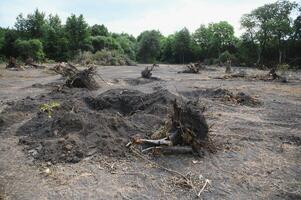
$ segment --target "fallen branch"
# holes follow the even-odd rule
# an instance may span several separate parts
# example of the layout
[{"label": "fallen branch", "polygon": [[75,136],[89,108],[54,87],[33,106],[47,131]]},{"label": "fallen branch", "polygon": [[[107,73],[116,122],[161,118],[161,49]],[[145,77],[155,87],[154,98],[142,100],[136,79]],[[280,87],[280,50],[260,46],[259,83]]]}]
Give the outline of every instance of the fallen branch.
[{"label": "fallen branch", "polygon": [[204,185],[203,186],[197,195],[199,197],[200,197],[202,193],[205,189],[208,183],[210,186],[211,182],[209,179],[206,179]]}]

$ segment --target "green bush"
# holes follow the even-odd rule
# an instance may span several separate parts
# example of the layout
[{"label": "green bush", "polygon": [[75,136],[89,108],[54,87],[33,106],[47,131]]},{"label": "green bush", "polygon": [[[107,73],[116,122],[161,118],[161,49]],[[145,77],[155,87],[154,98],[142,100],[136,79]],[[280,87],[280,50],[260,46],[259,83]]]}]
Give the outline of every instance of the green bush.
[{"label": "green bush", "polygon": [[92,64],[101,65],[106,66],[104,65],[111,66],[130,65],[135,65],[135,63],[124,54],[123,54],[116,50],[111,50],[103,49],[105,50],[97,51],[97,52],[93,54],[92,52],[83,52],[78,55],[74,61],[74,62],[82,64]]},{"label": "green bush", "polygon": [[115,38],[103,36],[95,36],[90,38],[91,40],[92,45],[95,52],[98,51],[105,49],[113,50],[117,50],[121,52],[123,51],[120,45],[116,40]]},{"label": "green bush", "polygon": [[16,40],[14,45],[17,51],[18,55],[18,57],[20,57],[24,60],[28,58],[32,58],[37,61],[42,61],[45,57],[45,55],[43,51],[43,46],[41,41],[37,39],[25,40],[17,39],[19,40]]}]

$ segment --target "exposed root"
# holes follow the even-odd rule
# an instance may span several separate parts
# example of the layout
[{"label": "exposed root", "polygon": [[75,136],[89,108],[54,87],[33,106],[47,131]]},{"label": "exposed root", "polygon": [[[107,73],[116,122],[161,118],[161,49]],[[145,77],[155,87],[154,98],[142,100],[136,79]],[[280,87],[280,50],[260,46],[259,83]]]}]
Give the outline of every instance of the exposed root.
[{"label": "exposed root", "polygon": [[99,87],[95,79],[94,80],[94,75],[96,75],[96,71],[94,67],[90,67],[90,68],[80,71],[75,74],[71,76],[67,79],[66,84],[68,87],[83,88],[87,88],[90,90],[96,89]]},{"label": "exposed root", "polygon": [[[191,103],[185,103],[182,107],[178,105],[176,99],[173,104],[173,113],[170,121],[166,123],[165,132],[165,137],[162,139],[151,140],[143,139],[134,139],[131,144],[143,144],[152,147],[164,146],[167,147],[164,151],[163,148],[159,148],[161,151],[171,153],[182,153],[195,152],[200,154],[201,143],[207,139],[209,128],[205,119],[204,115],[198,110],[196,106]],[[186,148],[181,148],[182,146],[186,146]],[[187,148],[188,145],[192,148]],[[176,148],[169,148],[173,146]],[[152,148],[148,149],[151,150]]]},{"label": "exposed root", "polygon": [[71,77],[75,75],[75,74],[79,72],[79,70],[73,65],[69,63],[61,63],[52,68],[52,70],[61,75],[64,77]]},{"label": "exposed root", "polygon": [[187,67],[186,65],[187,69],[183,71],[177,72],[180,73],[200,73],[198,72],[202,69],[204,69],[204,68],[200,62],[198,62],[196,63],[187,65]]}]

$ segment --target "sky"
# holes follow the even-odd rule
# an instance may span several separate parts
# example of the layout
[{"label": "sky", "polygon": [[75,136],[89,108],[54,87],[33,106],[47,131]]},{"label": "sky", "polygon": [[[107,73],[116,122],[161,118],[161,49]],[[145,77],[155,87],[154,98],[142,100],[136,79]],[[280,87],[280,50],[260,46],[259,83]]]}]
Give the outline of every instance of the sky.
[{"label": "sky", "polygon": [[242,33],[240,26],[240,19],[243,14],[248,13],[254,9],[267,3],[276,2],[273,0],[0,0],[0,27],[12,27],[18,14],[22,13],[26,15],[33,12],[37,8],[47,14],[58,14],[64,23],[66,18],[72,14],[83,14],[85,19],[90,25],[97,24],[103,24],[107,26],[109,31],[118,33],[125,32],[135,36],[139,35],[142,31],[155,29],[160,31],[163,35],[168,35],[180,30],[185,27],[192,32],[196,30],[201,24],[207,24],[212,22],[227,21],[234,26],[237,37]]}]

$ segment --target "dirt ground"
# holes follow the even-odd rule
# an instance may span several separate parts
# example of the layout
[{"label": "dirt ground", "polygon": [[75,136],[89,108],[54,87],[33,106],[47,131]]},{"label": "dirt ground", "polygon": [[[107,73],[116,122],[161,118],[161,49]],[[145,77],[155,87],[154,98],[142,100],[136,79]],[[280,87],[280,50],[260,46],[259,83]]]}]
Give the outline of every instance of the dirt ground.
[{"label": "dirt ground", "polygon": [[[148,199],[301,199],[301,72],[287,72],[288,83],[262,81],[239,78],[223,80],[216,78],[224,75],[225,68],[210,67],[198,74],[177,74],[185,67],[172,65],[162,65],[152,72],[155,79],[147,80],[139,78],[144,65],[135,66],[97,67],[98,73],[107,83],[97,78],[100,88],[94,92],[83,89],[71,89],[58,93],[54,92],[64,81],[61,77],[47,69],[28,69],[24,71],[7,71],[1,66],[0,77],[0,199]],[[174,98],[186,101],[197,101],[200,107],[205,107],[205,116],[210,127],[210,139],[217,149],[213,152],[205,151],[203,157],[192,155],[157,155],[147,154],[142,157],[126,149],[125,145],[133,135],[139,134],[148,137],[165,122],[169,110],[169,101]],[[39,111],[39,105],[57,99],[63,107],[54,113],[51,119]],[[228,97],[236,94],[240,97],[248,95],[257,99],[256,103],[250,103],[247,98],[238,101]],[[268,73],[253,69],[243,69],[250,75]],[[129,110],[124,110],[119,104],[121,100],[128,103]],[[192,182],[193,188],[178,174],[173,171],[179,172]],[[199,196],[196,196],[208,178],[209,182]],[[53,129],[59,124],[67,129]],[[128,98],[128,93],[139,98]],[[68,155],[63,152],[66,148],[70,150]],[[110,98],[120,94],[118,99]],[[138,100],[142,95],[143,101]],[[62,142],[66,146],[59,146]],[[74,146],[75,151],[69,149]]]}]

